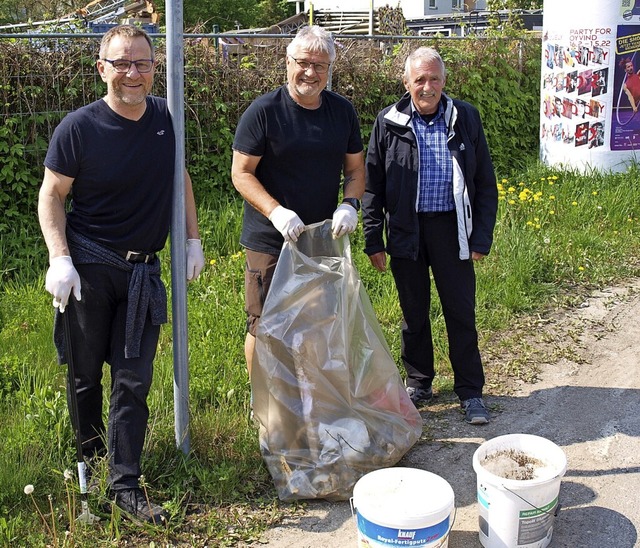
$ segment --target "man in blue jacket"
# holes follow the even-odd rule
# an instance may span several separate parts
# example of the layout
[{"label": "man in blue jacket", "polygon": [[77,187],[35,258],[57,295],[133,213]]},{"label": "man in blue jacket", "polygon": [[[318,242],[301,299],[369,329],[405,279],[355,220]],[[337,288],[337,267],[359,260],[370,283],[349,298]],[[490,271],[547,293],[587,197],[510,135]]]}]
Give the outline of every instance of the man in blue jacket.
[{"label": "man in blue jacket", "polygon": [[403,81],[407,92],[399,101],[380,112],[373,127],[366,162],[366,188],[363,200],[363,222],[367,253],[375,269],[385,272],[388,253],[404,319],[402,334],[402,358],[407,374],[407,392],[416,406],[421,406],[432,398],[432,382],[435,375],[432,337],[429,314],[430,304],[431,270],[442,306],[448,335],[449,355],[454,374],[454,391],[459,398],[468,423],[483,424],[490,420],[482,396],[484,377],[475,322],[475,277],[473,261],[480,260],[490,252],[497,211],[497,188],[494,170],[478,111],[470,104],[449,98],[442,92],[447,78],[444,65],[438,51],[423,46],[410,54],[406,61]]}]

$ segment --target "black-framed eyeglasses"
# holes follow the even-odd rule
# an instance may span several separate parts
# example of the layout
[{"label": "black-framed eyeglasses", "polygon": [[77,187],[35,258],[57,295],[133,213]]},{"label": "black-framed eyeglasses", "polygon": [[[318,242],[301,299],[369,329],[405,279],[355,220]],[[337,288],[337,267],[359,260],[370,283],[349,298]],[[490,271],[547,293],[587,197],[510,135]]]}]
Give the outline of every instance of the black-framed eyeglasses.
[{"label": "black-framed eyeglasses", "polygon": [[124,59],[119,59],[113,60],[104,58],[103,61],[110,63],[115,71],[119,73],[127,73],[130,71],[132,63],[136,67],[137,71],[142,74],[150,72],[154,65],[154,59],[141,59],[132,61]]},{"label": "black-framed eyeglasses", "polygon": [[288,56],[294,60],[299,67],[306,72],[312,66],[317,74],[326,74],[330,66],[330,63],[325,63],[311,62],[304,60],[299,60],[290,55]]}]

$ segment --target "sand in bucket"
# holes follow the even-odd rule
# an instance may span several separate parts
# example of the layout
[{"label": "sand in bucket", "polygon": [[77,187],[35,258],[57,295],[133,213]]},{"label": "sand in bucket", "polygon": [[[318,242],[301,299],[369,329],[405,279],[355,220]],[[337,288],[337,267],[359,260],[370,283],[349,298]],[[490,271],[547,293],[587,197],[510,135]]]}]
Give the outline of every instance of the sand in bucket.
[{"label": "sand in bucket", "polygon": [[446,548],[448,544],[448,536],[453,524],[455,514],[453,490],[448,482],[438,475],[423,470],[403,467],[394,467],[374,471],[363,476],[354,486],[352,502],[352,510],[355,514],[358,531],[358,548],[373,548],[395,546],[407,546],[423,548]]},{"label": "sand in bucket", "polygon": [[481,445],[473,455],[473,466],[477,476],[477,492],[479,507],[479,538],[484,548],[545,548],[551,541],[555,513],[558,505],[558,498],[561,480],[566,471],[567,461],[563,450],[552,442],[542,437],[525,434],[511,434],[494,438]]}]

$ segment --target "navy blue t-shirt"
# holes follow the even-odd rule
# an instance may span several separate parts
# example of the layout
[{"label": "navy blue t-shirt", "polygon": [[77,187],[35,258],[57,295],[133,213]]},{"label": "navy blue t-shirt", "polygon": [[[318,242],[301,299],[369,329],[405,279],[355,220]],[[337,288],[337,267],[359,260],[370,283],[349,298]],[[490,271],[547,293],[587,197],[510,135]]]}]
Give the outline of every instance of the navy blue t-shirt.
[{"label": "navy blue t-shirt", "polygon": [[[359,153],[363,150],[358,119],[353,105],[344,97],[326,90],[322,91],[322,102],[320,108],[312,110],[301,107],[290,96],[285,85],[256,99],[243,114],[238,125],[233,145],[234,150],[261,158],[256,170],[256,177],[269,193],[284,207],[295,211],[306,225],[330,219],[337,205],[345,154]],[[245,201],[241,244],[255,251],[276,254],[282,249],[283,238],[267,218]]]},{"label": "navy blue t-shirt", "polygon": [[170,228],[175,164],[175,139],[172,122],[165,98],[147,97],[146,111],[139,121],[133,121],[118,115],[101,99],[68,114],[54,131],[44,163],[51,170],[74,179],[71,190],[72,202],[66,221],[74,230],[103,245],[120,251],[135,250],[153,252],[163,249]]}]

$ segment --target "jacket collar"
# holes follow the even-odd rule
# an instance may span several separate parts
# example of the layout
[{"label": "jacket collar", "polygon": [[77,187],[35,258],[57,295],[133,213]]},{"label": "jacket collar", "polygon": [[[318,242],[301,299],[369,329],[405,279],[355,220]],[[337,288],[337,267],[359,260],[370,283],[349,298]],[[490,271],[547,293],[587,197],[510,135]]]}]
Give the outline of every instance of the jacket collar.
[{"label": "jacket collar", "polygon": [[[389,122],[396,125],[407,127],[411,125],[411,119],[412,111],[410,94],[407,91],[398,102],[394,104],[384,117],[385,121]],[[444,117],[446,125],[450,131],[455,123],[457,116],[457,110],[454,105],[452,99],[443,93],[441,100],[445,108]]]}]

